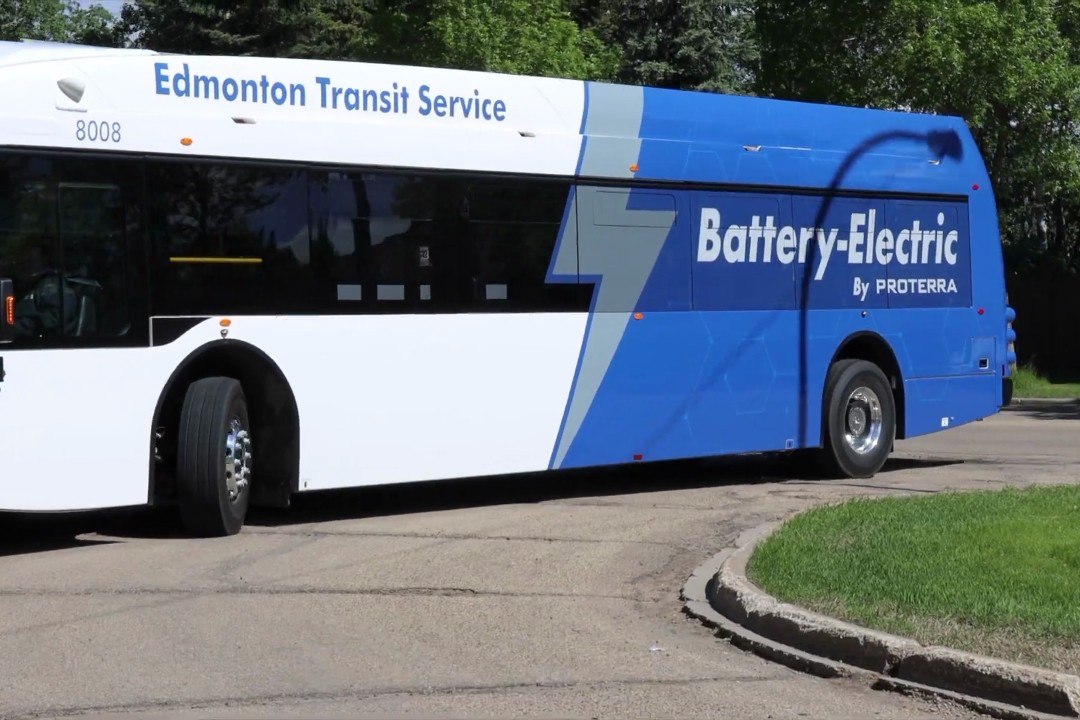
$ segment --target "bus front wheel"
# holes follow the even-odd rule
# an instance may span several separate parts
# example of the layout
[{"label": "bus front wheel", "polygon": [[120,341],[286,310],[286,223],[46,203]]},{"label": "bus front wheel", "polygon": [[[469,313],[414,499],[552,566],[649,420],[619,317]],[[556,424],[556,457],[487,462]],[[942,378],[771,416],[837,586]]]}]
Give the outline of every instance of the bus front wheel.
[{"label": "bus front wheel", "polygon": [[883,466],[892,450],[896,425],[895,399],[887,377],[877,365],[863,360],[846,359],[838,361],[830,368],[826,385],[823,435],[825,453],[829,468],[833,473],[850,478],[866,478],[875,475]]},{"label": "bus front wheel", "polygon": [[180,416],[177,459],[177,498],[183,523],[188,532],[203,537],[233,535],[239,532],[245,520],[249,503],[252,465],[252,444],[246,399],[240,383],[233,378],[210,377],[195,381],[188,387]]}]

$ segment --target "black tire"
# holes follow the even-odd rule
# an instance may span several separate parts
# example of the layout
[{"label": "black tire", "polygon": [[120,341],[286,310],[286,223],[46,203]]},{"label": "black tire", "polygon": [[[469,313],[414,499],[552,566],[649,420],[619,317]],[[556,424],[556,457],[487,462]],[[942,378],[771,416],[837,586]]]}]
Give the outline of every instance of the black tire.
[{"label": "black tire", "polygon": [[[869,478],[876,474],[885,464],[893,448],[896,429],[895,399],[888,379],[877,365],[863,360],[847,359],[835,362],[828,373],[823,401],[823,444],[825,467],[829,475],[851,478]],[[845,436],[848,426],[849,400],[860,387],[871,391],[880,409],[880,428],[874,444],[864,452],[859,452],[846,441]],[[858,400],[854,403],[862,409],[864,417],[869,420],[869,405]],[[869,431],[872,423],[864,421],[863,426]],[[870,434],[866,431],[858,437],[865,438]]]},{"label": "black tire", "polygon": [[177,453],[177,497],[183,525],[189,533],[202,537],[217,537],[237,534],[244,524],[250,499],[250,457],[245,460],[248,470],[248,483],[240,488],[235,498],[230,497],[230,472],[226,469],[227,445],[234,421],[238,423],[240,430],[250,432],[246,400],[240,383],[235,379],[223,377],[210,377],[195,381],[188,387],[180,417]]}]

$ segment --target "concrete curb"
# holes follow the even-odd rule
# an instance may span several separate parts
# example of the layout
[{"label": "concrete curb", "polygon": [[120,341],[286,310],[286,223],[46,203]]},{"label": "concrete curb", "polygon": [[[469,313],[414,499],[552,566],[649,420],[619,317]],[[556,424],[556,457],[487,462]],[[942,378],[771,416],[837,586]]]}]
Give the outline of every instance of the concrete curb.
[{"label": "concrete curb", "polygon": [[844,677],[865,681],[876,689],[887,689],[910,694],[931,695],[955,701],[979,712],[999,718],[1043,718],[1080,717],[1080,677],[1016,664],[941,647],[925,646],[913,640],[875,631],[827,617],[780,601],[760,590],[746,576],[746,565],[755,547],[781,523],[768,523],[743,534],[732,548],[727,547],[690,575],[682,590],[683,610],[738,647],[797,670],[825,678]]}]

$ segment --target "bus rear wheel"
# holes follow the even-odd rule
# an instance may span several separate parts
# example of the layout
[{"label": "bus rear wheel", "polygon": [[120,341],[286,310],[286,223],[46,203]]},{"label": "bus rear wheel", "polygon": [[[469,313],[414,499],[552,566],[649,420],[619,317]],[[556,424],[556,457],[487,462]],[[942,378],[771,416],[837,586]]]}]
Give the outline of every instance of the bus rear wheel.
[{"label": "bus rear wheel", "polygon": [[235,535],[242,528],[249,504],[253,453],[246,399],[240,383],[231,377],[208,377],[194,382],[188,387],[180,416],[177,456],[177,498],[184,527],[191,534],[204,537]]},{"label": "bus rear wheel", "polygon": [[826,383],[824,425],[823,429],[825,457],[830,473],[849,478],[868,478],[876,474],[884,465],[893,447],[896,423],[895,399],[887,377],[877,365],[863,360],[846,359],[835,362],[830,369]]}]

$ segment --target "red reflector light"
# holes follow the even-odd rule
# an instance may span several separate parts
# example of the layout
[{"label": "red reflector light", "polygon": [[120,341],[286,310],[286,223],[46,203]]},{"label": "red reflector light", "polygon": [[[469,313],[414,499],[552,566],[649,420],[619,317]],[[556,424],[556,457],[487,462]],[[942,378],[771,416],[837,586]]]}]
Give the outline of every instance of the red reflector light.
[{"label": "red reflector light", "polygon": [[977,311],[980,316],[985,314],[985,309],[983,308],[979,308]]},{"label": "red reflector light", "polygon": [[978,184],[973,184],[972,188],[974,191],[978,191],[980,189],[980,185]]},{"label": "red reflector light", "polygon": [[642,454],[634,454],[633,459],[636,461],[640,461],[644,458]]}]

